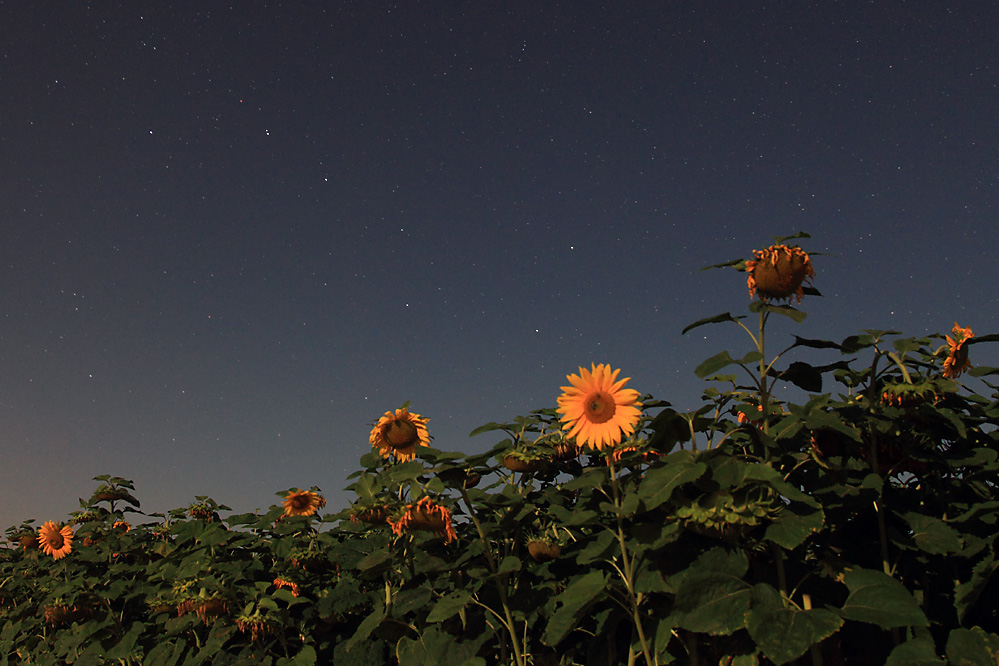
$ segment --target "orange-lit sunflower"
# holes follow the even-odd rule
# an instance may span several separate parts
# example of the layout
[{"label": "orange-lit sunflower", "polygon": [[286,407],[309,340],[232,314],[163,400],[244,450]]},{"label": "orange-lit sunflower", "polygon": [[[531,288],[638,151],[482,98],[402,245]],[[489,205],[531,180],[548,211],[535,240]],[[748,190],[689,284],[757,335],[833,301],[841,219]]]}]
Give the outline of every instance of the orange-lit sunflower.
[{"label": "orange-lit sunflower", "polygon": [[800,248],[780,244],[761,250],[753,251],[755,259],[746,262],[750,299],[758,293],[761,299],[788,300],[794,295],[799,303],[803,296],[803,284],[806,279],[810,280],[815,274],[808,254]]},{"label": "orange-lit sunflower", "polygon": [[375,425],[371,431],[369,439],[372,446],[379,449],[380,454],[386,459],[394,456],[398,461],[408,461],[414,459],[416,446],[429,446],[430,439],[426,425],[428,419],[421,418],[419,414],[412,413],[406,408],[401,408],[391,412],[386,412]]},{"label": "orange-lit sunflower", "polygon": [[963,372],[972,367],[969,360],[967,341],[975,336],[970,328],[962,328],[955,322],[952,332],[954,337],[946,336],[946,340],[950,347],[948,355],[944,363],[944,377],[951,378],[959,377]]},{"label": "orange-lit sunflower", "polygon": [[275,578],[272,584],[275,588],[280,589],[284,588],[288,589],[294,597],[298,597],[301,592],[297,583],[280,578]]},{"label": "orange-lit sunflower", "polygon": [[395,520],[387,520],[395,535],[400,535],[405,531],[419,530],[432,531],[444,537],[447,543],[457,538],[452,523],[452,515],[449,509],[436,503],[428,496],[424,496],[414,504],[407,505],[401,515]]},{"label": "orange-lit sunflower", "polygon": [[288,492],[283,501],[284,511],[284,516],[310,516],[316,513],[318,509],[325,507],[326,501],[324,497],[312,491],[296,491]]},{"label": "orange-lit sunflower", "polygon": [[72,529],[68,525],[61,527],[51,520],[40,526],[37,538],[39,545],[45,554],[50,555],[56,560],[63,558],[71,552],[71,545],[73,537]]},{"label": "orange-lit sunflower", "polygon": [[562,387],[564,393],[556,399],[564,430],[569,430],[567,437],[573,438],[581,445],[588,445],[597,450],[616,447],[622,441],[622,433],[631,436],[640,417],[639,391],[623,388],[630,378],[615,380],[621,369],[612,371],[609,364],[591,364],[591,372],[580,366],[580,375],[571,374],[566,377],[572,386]]}]

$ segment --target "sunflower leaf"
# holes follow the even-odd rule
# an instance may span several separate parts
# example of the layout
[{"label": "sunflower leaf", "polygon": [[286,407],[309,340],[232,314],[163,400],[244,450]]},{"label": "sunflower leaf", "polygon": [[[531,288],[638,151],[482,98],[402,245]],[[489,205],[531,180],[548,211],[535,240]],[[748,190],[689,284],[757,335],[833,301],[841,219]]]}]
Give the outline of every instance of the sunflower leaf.
[{"label": "sunflower leaf", "polygon": [[882,572],[868,569],[854,568],[844,573],[844,581],[851,592],[840,610],[844,618],[875,624],[885,629],[907,626],[928,626],[928,620],[911,593],[897,580]]},{"label": "sunflower leaf", "polygon": [[699,320],[689,325],[682,330],[681,334],[684,334],[693,329],[703,325],[728,321],[736,321],[739,319],[745,318],[744,316],[734,317],[729,313],[727,312],[721,314]]},{"label": "sunflower leaf", "polygon": [[807,313],[797,309],[789,305],[780,305],[761,300],[751,302],[749,310],[755,313],[761,313],[770,312],[789,317],[797,323],[801,323],[807,317]]},{"label": "sunflower leaf", "polygon": [[721,263],[702,267],[699,271],[709,270],[715,268],[734,267],[738,270],[745,270],[745,266],[746,260],[741,258],[740,258]]},{"label": "sunflower leaf", "polygon": [[569,634],[575,627],[578,620],[595,601],[598,595],[604,590],[606,583],[605,574],[600,571],[591,571],[571,583],[562,593],[555,597],[554,601],[561,604],[551,617],[541,640],[549,646],[555,646]]},{"label": "sunflower leaf", "polygon": [[758,351],[751,352],[741,359],[738,360],[731,358],[728,351],[723,351],[707,359],[695,368],[695,374],[700,378],[705,378],[730,365],[735,364],[743,365],[759,361],[762,357]]}]

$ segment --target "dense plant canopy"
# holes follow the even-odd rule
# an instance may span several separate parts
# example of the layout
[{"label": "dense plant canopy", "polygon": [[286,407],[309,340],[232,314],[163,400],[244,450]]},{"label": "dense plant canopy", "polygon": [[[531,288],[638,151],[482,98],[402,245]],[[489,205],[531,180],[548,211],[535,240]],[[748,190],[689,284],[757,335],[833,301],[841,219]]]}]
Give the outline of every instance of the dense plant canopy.
[{"label": "dense plant canopy", "polygon": [[67,522],[11,527],[0,555],[0,664],[142,664],[146,666],[249,664],[551,665],[686,664],[990,664],[999,664],[999,441],[999,394],[990,380],[999,370],[982,364],[974,345],[999,339],[955,325],[951,336],[908,338],[896,332],[868,330],[838,341],[793,336],[786,350],[768,357],[764,340],[774,322],[803,322],[804,311],[775,301],[817,296],[810,256],[787,241],[808,237],[800,233],[728,266],[749,273],[750,317],[722,313],[689,325],[735,324],[753,341],[747,354],[718,353],[698,366],[696,374],[709,382],[700,408],[686,412],[629,388],[607,364],[569,376],[558,406],[472,431],[493,443],[487,452],[470,455],[430,447],[428,420],[403,405],[378,419],[349,489],[357,495],[351,506],[328,515],[319,489],[289,489],[267,513],[237,514],[207,496],[167,514],[143,513],[130,480],[108,476]]}]

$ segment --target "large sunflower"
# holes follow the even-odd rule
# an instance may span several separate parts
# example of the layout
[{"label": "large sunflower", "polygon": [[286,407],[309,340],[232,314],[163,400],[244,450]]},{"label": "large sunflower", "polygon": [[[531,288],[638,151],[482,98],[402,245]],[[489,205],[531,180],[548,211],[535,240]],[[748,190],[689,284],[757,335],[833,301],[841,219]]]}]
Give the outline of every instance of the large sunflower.
[{"label": "large sunflower", "polygon": [[815,276],[808,254],[800,248],[780,244],[761,250],[753,251],[755,259],[746,262],[747,281],[751,299],[758,293],[761,299],[788,300],[794,295],[799,303],[803,296],[803,282]]},{"label": "large sunflower", "polygon": [[283,500],[284,512],[283,516],[311,516],[326,505],[326,500],[320,495],[312,491],[299,491],[295,490],[288,493]]},{"label": "large sunflower", "polygon": [[421,418],[419,414],[412,413],[406,408],[401,408],[391,412],[386,412],[375,425],[371,431],[369,439],[372,446],[379,449],[380,454],[387,459],[394,456],[398,461],[408,461],[414,459],[416,446],[429,446],[430,439],[426,425],[428,419]]},{"label": "large sunflower", "polygon": [[971,367],[966,342],[975,336],[970,327],[962,328],[955,322],[952,332],[954,337],[946,336],[950,349],[944,364],[944,377],[951,378],[959,377],[963,372]]},{"label": "large sunflower", "polygon": [[569,430],[568,437],[574,438],[579,445],[588,445],[595,449],[613,448],[621,442],[623,434],[631,436],[640,416],[639,392],[635,390],[623,388],[630,378],[615,380],[621,369],[612,371],[609,364],[591,364],[591,372],[580,366],[580,375],[571,374],[566,377],[572,386],[562,387],[564,393],[558,397],[558,412],[562,414],[563,429]]},{"label": "large sunflower", "polygon": [[40,526],[37,538],[39,545],[46,555],[50,555],[56,560],[63,558],[71,552],[71,545],[73,537],[72,529],[68,526],[60,526],[53,521],[49,521]]}]

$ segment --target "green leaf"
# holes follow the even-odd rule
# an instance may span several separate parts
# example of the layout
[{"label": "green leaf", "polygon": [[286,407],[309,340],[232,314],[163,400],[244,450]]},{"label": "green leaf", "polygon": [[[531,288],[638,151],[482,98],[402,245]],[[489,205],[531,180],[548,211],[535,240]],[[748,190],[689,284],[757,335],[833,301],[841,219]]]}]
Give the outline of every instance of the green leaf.
[{"label": "green leaf", "polygon": [[769,312],[789,317],[797,323],[801,323],[807,317],[807,313],[797,309],[789,305],[779,305],[760,300],[751,302],[749,310],[755,313]]},{"label": "green leaf", "polygon": [[986,632],[978,626],[971,629],[958,628],[950,632],[946,646],[946,655],[951,666],[995,666],[999,661],[999,636]]},{"label": "green leaf", "polygon": [[738,360],[731,358],[728,351],[723,351],[707,359],[697,366],[694,371],[696,376],[703,379],[732,364],[746,364],[758,362],[762,357],[758,351],[749,352],[744,358]]},{"label": "green leaf", "polygon": [[795,548],[802,543],[812,534],[820,532],[823,527],[825,520],[822,508],[799,502],[794,502],[782,509],[775,520],[766,529],[765,538],[788,550]]},{"label": "green leaf", "polygon": [[183,643],[173,643],[166,641],[158,643],[155,647],[150,650],[143,660],[144,666],[175,666],[183,655],[186,650],[186,645]]},{"label": "green leaf", "polygon": [[135,622],[116,644],[105,653],[104,657],[109,660],[126,660],[130,657],[137,639],[143,632],[146,626],[141,622]]},{"label": "green leaf", "polygon": [[791,363],[787,369],[779,373],[776,377],[780,380],[789,382],[808,392],[821,392],[822,388],[822,375],[818,370],[809,364],[795,361]]},{"label": "green leaf", "polygon": [[546,645],[555,646],[567,636],[575,627],[579,619],[603,591],[606,584],[605,574],[600,571],[592,571],[575,580],[559,595],[553,600],[560,605],[550,619],[543,635],[542,640]]},{"label": "green leaf", "polygon": [[885,629],[907,626],[928,626],[929,622],[910,592],[897,580],[882,572],[866,569],[856,568],[845,572],[844,581],[850,592],[841,610],[842,616],[847,619],[875,624]]},{"label": "green leaf", "polygon": [[317,657],[315,649],[309,645],[304,645],[300,651],[292,658],[280,658],[276,663],[277,666],[312,666],[316,663]]},{"label": "green leaf", "polygon": [[699,320],[689,325],[682,330],[681,335],[697,327],[708,324],[730,321],[734,322],[745,317],[743,316],[737,317],[733,317],[730,313],[726,312],[721,314]]},{"label": "green leaf", "polygon": [[965,623],[969,614],[976,606],[983,593],[988,587],[992,578],[999,572],[999,563],[990,553],[977,563],[974,568],[970,580],[963,583],[958,583],[955,587],[955,608],[958,613],[958,617],[961,622]]},{"label": "green leaf", "polygon": [[393,598],[390,611],[393,616],[399,618],[405,617],[413,611],[424,608],[431,600],[433,593],[428,587],[418,587],[417,588],[405,589],[399,591]]},{"label": "green leaf", "polygon": [[505,557],[501,562],[496,573],[501,574],[515,572],[521,570],[521,559],[515,556],[511,555]]},{"label": "green leaf", "polygon": [[576,560],[578,565],[586,565],[596,561],[602,561],[608,559],[616,544],[614,533],[608,530],[605,530],[590,538],[587,544],[580,552]]},{"label": "green leaf", "polygon": [[750,635],[766,656],[778,665],[792,661],[806,652],[809,648],[835,633],[843,625],[843,619],[829,610],[800,610],[783,607],[780,594],[777,590],[766,584],[756,584],[752,591],[752,609],[746,617],[746,627]]},{"label": "green leaf", "polygon": [[704,462],[695,462],[688,451],[679,451],[668,456],[662,460],[662,466],[648,470],[637,489],[638,495],[644,503],[647,510],[651,510],[668,501],[676,488],[684,484],[699,479],[708,467]]},{"label": "green leaf", "polygon": [[673,409],[664,409],[649,424],[654,433],[649,441],[649,446],[660,451],[671,451],[677,442],[684,441],[690,437],[690,427],[687,420]]},{"label": "green leaf", "polygon": [[718,635],[730,634],[744,627],[745,616],[750,607],[751,586],[742,579],[748,569],[748,560],[743,552],[728,552],[721,548],[715,548],[703,554],[685,571],[679,575],[679,584],[672,615],[677,626],[696,632]]},{"label": "green leaf", "polygon": [[828,348],[842,350],[843,346],[835,342],[824,340],[809,339],[796,336],[794,336],[795,342],[792,348],[801,346],[811,348],[823,349]]},{"label": "green leaf", "polygon": [[744,270],[746,260],[741,258],[721,263],[703,267],[699,271],[709,270],[715,268],[734,267],[740,270]]},{"label": "green leaf", "polygon": [[360,642],[366,640],[385,618],[385,611],[384,606],[376,609],[363,620],[352,637],[345,642],[345,649],[348,651]]},{"label": "green leaf", "polygon": [[377,550],[367,555],[357,564],[357,568],[362,571],[367,571],[384,567],[392,560],[392,553],[388,550]]},{"label": "green leaf", "polygon": [[506,430],[511,426],[494,422],[490,422],[476,428],[468,434],[470,438],[483,433],[499,430]]},{"label": "green leaf", "polygon": [[934,643],[931,637],[923,636],[907,640],[894,648],[886,661],[884,666],[944,666],[945,662],[936,653]]},{"label": "green leaf", "polygon": [[913,531],[912,537],[918,547],[925,552],[935,554],[945,554],[959,552],[964,545],[959,532],[938,518],[910,512],[906,513],[903,517]]},{"label": "green leaf", "polygon": [[439,599],[425,620],[430,623],[440,622],[451,617],[463,609],[471,600],[473,595],[469,592],[465,590],[457,590]]}]

